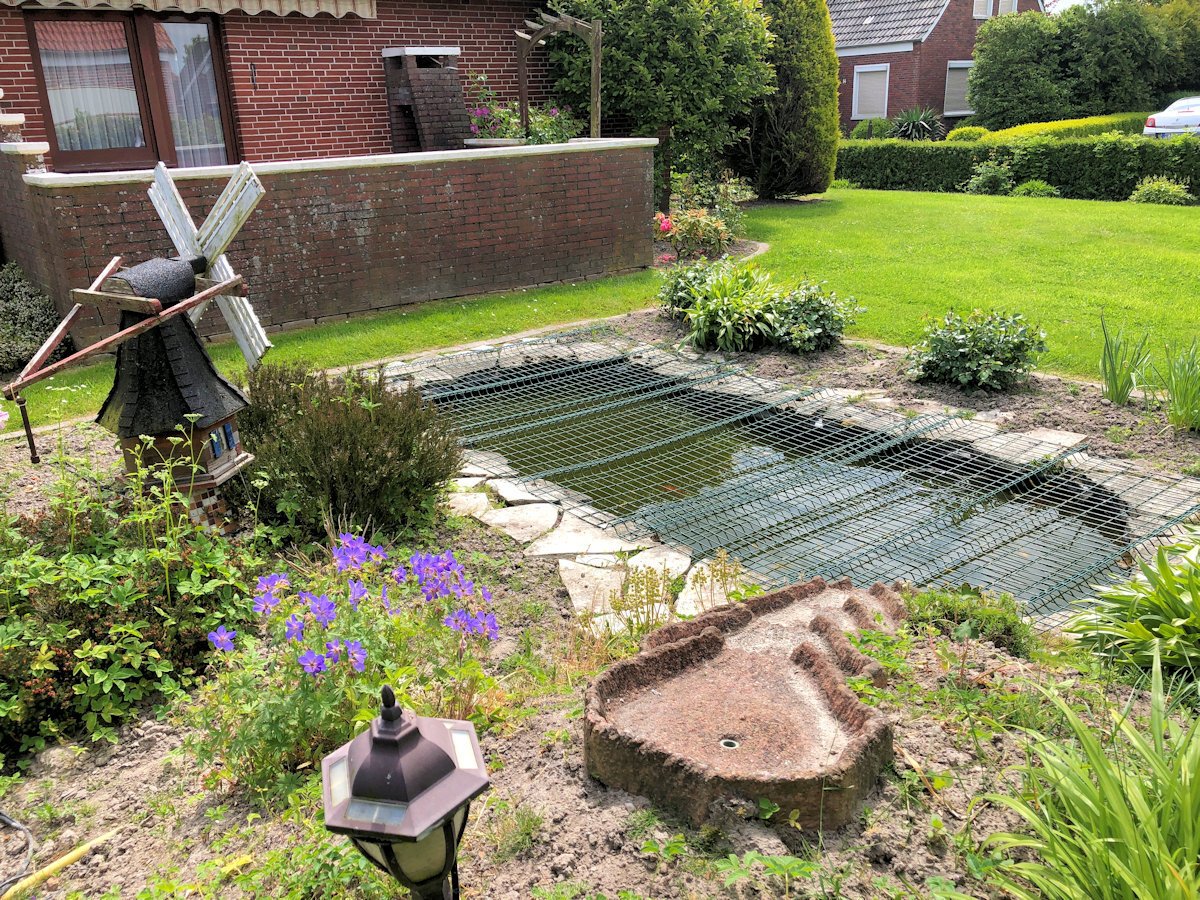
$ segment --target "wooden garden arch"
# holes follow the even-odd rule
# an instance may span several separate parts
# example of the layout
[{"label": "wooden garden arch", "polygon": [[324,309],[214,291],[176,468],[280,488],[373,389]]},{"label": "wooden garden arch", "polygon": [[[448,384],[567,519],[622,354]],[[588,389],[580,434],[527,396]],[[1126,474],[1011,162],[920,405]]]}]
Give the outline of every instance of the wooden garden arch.
[{"label": "wooden garden arch", "polygon": [[590,137],[600,138],[600,105],[602,25],[600,20],[594,20],[590,23],[566,14],[554,15],[543,10],[540,14],[540,22],[526,20],[527,31],[515,31],[519,39],[518,52],[519,102],[522,131],[529,137],[529,106],[528,59],[533,49],[543,43],[550,34],[564,32],[575,34],[585,40],[589,45],[591,57],[590,112]]}]

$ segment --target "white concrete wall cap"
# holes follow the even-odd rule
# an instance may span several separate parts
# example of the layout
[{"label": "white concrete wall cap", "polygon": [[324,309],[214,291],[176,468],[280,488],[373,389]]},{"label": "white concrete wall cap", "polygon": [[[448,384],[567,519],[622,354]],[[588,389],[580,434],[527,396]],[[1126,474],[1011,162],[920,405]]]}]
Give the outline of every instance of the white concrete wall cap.
[{"label": "white concrete wall cap", "polygon": [[[442,165],[479,159],[531,157],[650,148],[657,146],[657,138],[617,138],[581,143],[530,145],[506,147],[354,156],[252,163],[255,173],[260,176],[279,174],[354,169]],[[87,173],[36,172],[24,175],[25,182],[33,186],[54,188],[110,184],[149,184],[154,174],[151,169]],[[175,181],[211,178],[228,178],[237,170],[235,165],[172,169],[171,174]],[[43,149],[35,152],[48,152],[48,144],[36,144]],[[31,146],[26,144],[0,146]]]},{"label": "white concrete wall cap", "polygon": [[0,145],[0,153],[12,155],[43,155],[49,152],[49,144],[44,142],[2,142]]},{"label": "white concrete wall cap", "polygon": [[25,115],[21,113],[0,113],[0,127],[9,127],[20,126],[24,124],[26,120]]}]

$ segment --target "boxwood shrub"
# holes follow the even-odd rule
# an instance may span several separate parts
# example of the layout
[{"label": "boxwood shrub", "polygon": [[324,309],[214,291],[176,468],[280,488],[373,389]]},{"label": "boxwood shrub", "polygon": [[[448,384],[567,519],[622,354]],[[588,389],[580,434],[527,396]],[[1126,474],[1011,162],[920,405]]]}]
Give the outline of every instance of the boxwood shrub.
[{"label": "boxwood shrub", "polygon": [[988,159],[1008,164],[1016,184],[1037,178],[1056,187],[1064,198],[1126,200],[1143,177],[1164,176],[1192,184],[1200,184],[1200,139],[1188,136],[1165,141],[1129,135],[1103,135],[1078,138],[1029,138],[1002,144],[976,142],[844,141],[839,148],[837,175],[869,189],[955,192],[971,178],[974,167]]}]

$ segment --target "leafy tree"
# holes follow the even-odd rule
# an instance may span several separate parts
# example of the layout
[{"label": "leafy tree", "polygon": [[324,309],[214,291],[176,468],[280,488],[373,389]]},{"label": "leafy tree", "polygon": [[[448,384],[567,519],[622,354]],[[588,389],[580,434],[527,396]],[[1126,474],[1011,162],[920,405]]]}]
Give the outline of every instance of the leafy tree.
[{"label": "leafy tree", "polygon": [[1058,19],[1038,13],[997,16],[983,24],[978,32],[975,50],[975,64],[969,75],[969,99],[975,112],[974,123],[995,130],[1033,121],[1049,121],[1070,117],[1070,86],[1061,68],[1062,42]]},{"label": "leafy tree", "polygon": [[1152,108],[1163,88],[1171,84],[1178,61],[1179,41],[1177,34],[1164,20],[1149,13],[1149,6],[1140,0],[1102,0],[1098,3],[1070,7],[1058,16],[1062,47],[1062,65],[1069,75],[1072,114],[1078,117]]},{"label": "leafy tree", "polygon": [[1178,44],[1177,63],[1167,88],[1178,90],[1200,90],[1200,0],[1168,0],[1150,6],[1148,12],[1174,34]]},{"label": "leafy tree", "polygon": [[826,0],[765,0],[764,7],[774,39],[769,58],[776,71],[777,91],[759,100],[750,121],[749,136],[737,155],[737,167],[754,185],[757,193],[764,198],[825,191],[833,177],[839,132],[838,87],[838,63]]},{"label": "leafy tree", "polygon": [[[747,120],[754,102],[773,88],[773,71],[766,59],[770,43],[766,20],[756,0],[557,0],[554,9],[587,20],[600,19],[604,27],[602,99],[604,118],[630,121],[635,135],[658,136],[663,128],[671,128],[670,144],[660,148],[662,159],[683,159],[693,171],[716,171],[727,148],[741,136],[736,122]],[[590,65],[589,56],[563,39],[549,45],[560,94],[581,110],[587,106]],[[659,176],[660,201],[670,179]]]}]

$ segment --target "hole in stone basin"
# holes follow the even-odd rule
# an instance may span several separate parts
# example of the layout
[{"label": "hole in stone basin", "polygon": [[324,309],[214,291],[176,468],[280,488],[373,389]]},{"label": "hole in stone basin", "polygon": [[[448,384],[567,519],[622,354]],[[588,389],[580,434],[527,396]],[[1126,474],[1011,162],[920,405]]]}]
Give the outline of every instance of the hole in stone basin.
[{"label": "hole in stone basin", "polygon": [[723,749],[732,750],[740,748],[740,743],[735,739],[726,737],[720,740],[719,744]]}]

